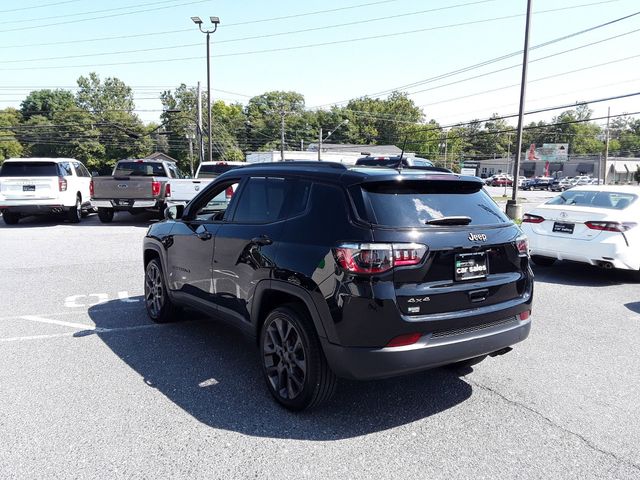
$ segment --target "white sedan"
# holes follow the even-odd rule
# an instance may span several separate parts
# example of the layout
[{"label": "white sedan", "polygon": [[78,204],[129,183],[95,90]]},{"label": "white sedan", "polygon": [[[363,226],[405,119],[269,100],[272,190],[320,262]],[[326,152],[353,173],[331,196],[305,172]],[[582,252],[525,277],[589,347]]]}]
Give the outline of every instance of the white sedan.
[{"label": "white sedan", "polygon": [[622,186],[586,185],[574,187],[551,199],[524,215],[522,229],[529,239],[531,259],[538,265],[550,266],[557,260],[566,260],[586,263],[608,269],[612,268],[636,271],[640,280],[640,186]]}]

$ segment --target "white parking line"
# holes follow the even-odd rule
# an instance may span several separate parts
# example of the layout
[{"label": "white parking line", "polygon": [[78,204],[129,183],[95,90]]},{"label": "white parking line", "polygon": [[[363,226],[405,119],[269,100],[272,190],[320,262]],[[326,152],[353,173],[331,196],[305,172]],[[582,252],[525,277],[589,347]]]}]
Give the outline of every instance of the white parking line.
[{"label": "white parking line", "polygon": [[96,326],[72,322],[68,322],[64,321],[45,318],[38,316],[28,315],[19,317],[22,319],[33,321],[35,322],[51,324],[76,328],[84,330],[91,329],[96,329]]},{"label": "white parking line", "polygon": [[[84,328],[80,331],[88,331],[87,337],[88,336],[94,333],[114,333],[126,331],[132,331],[158,327],[168,326],[170,324],[147,324],[145,325],[139,325],[127,327],[111,328]],[[14,342],[34,340],[47,339],[65,337],[71,337],[77,334],[78,331],[74,332],[69,332],[57,334],[40,335],[24,336],[16,337],[0,338],[0,343],[7,342]]]}]

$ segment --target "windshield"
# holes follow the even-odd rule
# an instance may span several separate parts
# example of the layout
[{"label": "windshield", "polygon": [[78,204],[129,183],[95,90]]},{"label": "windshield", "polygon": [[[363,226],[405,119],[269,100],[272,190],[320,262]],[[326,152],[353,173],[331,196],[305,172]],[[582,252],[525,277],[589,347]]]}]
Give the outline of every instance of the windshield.
[{"label": "windshield", "polygon": [[54,177],[59,175],[56,164],[53,162],[5,162],[0,169],[0,176],[5,177]]},{"label": "windshield", "polygon": [[155,162],[133,161],[128,162],[119,162],[116,167],[114,174],[114,176],[166,176],[163,164],[161,163]]},{"label": "windshield", "polygon": [[[510,221],[485,191],[481,189],[482,185],[474,182],[424,181],[408,181],[400,185],[393,183],[372,183],[361,186],[364,203],[355,201],[360,217],[374,224],[397,227],[411,227],[426,226],[428,221],[451,217],[471,217],[470,225],[484,225],[508,223]],[[360,210],[366,210],[367,201],[370,206],[370,215]]]},{"label": "windshield", "polygon": [[584,206],[598,208],[604,208],[621,210],[627,207],[637,199],[637,195],[629,193],[613,192],[591,191],[576,190],[572,189],[546,202],[549,205],[559,205]]}]

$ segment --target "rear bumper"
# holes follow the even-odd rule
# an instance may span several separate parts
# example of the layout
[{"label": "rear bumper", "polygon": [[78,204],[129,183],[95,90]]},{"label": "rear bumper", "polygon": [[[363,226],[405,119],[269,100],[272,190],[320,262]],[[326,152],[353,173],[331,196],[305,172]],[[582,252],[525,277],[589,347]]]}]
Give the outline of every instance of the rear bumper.
[{"label": "rear bumper", "polygon": [[616,269],[640,270],[640,252],[632,246],[627,246],[624,238],[621,233],[614,233],[607,238],[590,240],[590,241],[541,235],[525,230],[530,242],[530,255],[537,255],[562,260],[566,260],[598,266],[602,262],[610,262]]},{"label": "rear bumper", "polygon": [[404,347],[380,348],[344,347],[330,343],[323,338],[323,347],[325,355],[332,370],[340,377],[358,380],[365,380],[389,377],[412,373],[437,367],[492,353],[520,342],[527,338],[531,327],[531,319],[520,321],[515,316],[482,329],[471,332],[454,332],[447,336],[435,337],[431,334],[424,335],[416,344]]},{"label": "rear bumper", "polygon": [[68,210],[71,206],[66,206],[58,199],[45,199],[43,200],[35,200],[27,202],[21,200],[17,201],[14,200],[10,201],[4,200],[0,201],[0,212],[9,212],[24,215],[43,215],[53,213],[59,213]]},{"label": "rear bumper", "polygon": [[100,200],[92,199],[91,202],[92,206],[98,208],[108,208],[121,211],[126,211],[135,208],[140,208],[159,209],[162,201],[156,200],[140,199],[130,200]]}]

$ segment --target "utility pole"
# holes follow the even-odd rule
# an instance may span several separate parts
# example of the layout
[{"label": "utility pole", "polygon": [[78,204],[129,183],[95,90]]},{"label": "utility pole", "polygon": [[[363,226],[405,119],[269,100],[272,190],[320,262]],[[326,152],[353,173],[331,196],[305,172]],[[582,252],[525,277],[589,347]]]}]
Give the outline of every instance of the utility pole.
[{"label": "utility pole", "polygon": [[522,216],[522,205],[517,204],[517,189],[522,143],[523,121],[526,93],[529,45],[529,40],[531,17],[532,0],[527,0],[527,7],[524,46],[520,97],[518,121],[516,142],[517,146],[516,154],[514,162],[514,168],[512,192],[512,199],[507,201],[506,212],[511,219],[520,219]]},{"label": "utility pole", "polygon": [[202,98],[201,94],[200,81],[197,84],[197,117],[196,121],[197,131],[197,135],[198,153],[199,163],[204,162],[204,141],[202,133]]},{"label": "utility pole", "polygon": [[195,177],[194,176],[194,171],[193,150],[193,142],[194,136],[191,134],[187,134],[186,137],[188,139],[189,145],[189,152],[190,170],[191,178]]},{"label": "utility pole", "polygon": [[318,161],[321,161],[321,155],[323,136],[323,130],[321,126],[319,130],[318,147]]},{"label": "utility pole", "polygon": [[303,151],[304,151],[304,139],[301,139],[300,142],[301,142],[300,146],[300,150]]},{"label": "utility pole", "polygon": [[285,137],[285,117],[287,112],[286,112],[283,107],[280,112],[281,120],[281,161],[284,161],[284,157]]},{"label": "utility pole", "polygon": [[446,169],[447,163],[448,144],[448,130],[445,130],[445,143],[444,148],[445,146],[444,153],[444,165]]},{"label": "utility pole", "polygon": [[[605,147],[604,170],[604,174],[602,178],[604,179],[606,175],[606,171],[608,162],[609,151],[610,133],[609,127],[610,123],[610,107],[608,107],[607,122],[606,126]],[[615,178],[615,171],[614,173],[614,180]]]}]

